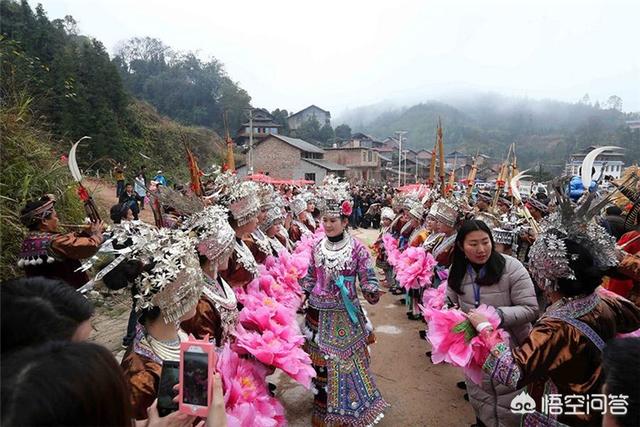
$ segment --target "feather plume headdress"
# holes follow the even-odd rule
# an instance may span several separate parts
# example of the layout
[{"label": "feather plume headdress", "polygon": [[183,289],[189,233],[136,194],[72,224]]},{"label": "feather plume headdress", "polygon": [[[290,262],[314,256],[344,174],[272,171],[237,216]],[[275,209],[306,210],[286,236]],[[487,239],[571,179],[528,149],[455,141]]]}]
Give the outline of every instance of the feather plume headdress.
[{"label": "feather plume headdress", "polygon": [[543,221],[541,225],[541,232],[532,246],[529,255],[530,261],[529,268],[532,276],[542,287],[555,286],[558,279],[576,279],[575,272],[571,269],[565,241],[570,240],[579,244],[585,248],[593,258],[596,267],[605,269],[618,265],[615,238],[595,221],[595,217],[610,201],[611,195],[598,200],[595,192],[588,194],[579,205],[574,204],[565,191],[566,179],[554,181],[554,186],[558,203],[557,210]]}]

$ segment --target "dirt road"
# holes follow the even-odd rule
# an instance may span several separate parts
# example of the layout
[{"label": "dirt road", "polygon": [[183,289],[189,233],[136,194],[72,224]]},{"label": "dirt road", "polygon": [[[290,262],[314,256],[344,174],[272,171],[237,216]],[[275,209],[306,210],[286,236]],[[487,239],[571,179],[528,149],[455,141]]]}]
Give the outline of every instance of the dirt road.
[{"label": "dirt road", "polygon": [[[463,399],[463,391],[455,387],[455,383],[463,378],[460,370],[447,365],[433,365],[424,354],[430,348],[426,342],[419,339],[418,330],[425,328],[422,322],[408,320],[400,297],[386,293],[376,306],[364,304],[375,329],[378,342],[371,347],[373,372],[383,396],[391,406],[379,426],[447,426],[458,427],[471,425],[475,419],[471,407]],[[123,354],[120,343],[125,330],[129,312],[130,298],[126,290],[112,297],[107,297],[98,311],[94,326],[95,330],[92,339],[105,345],[119,357]],[[284,375],[276,374],[269,380],[277,386],[276,394],[286,408],[288,421],[291,426],[309,426],[313,395]],[[107,202],[113,204],[115,200],[114,189],[100,184],[93,196],[103,205]],[[351,232],[367,245],[372,243],[378,233],[374,230],[360,230]],[[142,211],[141,220],[152,221],[150,210]]]}]

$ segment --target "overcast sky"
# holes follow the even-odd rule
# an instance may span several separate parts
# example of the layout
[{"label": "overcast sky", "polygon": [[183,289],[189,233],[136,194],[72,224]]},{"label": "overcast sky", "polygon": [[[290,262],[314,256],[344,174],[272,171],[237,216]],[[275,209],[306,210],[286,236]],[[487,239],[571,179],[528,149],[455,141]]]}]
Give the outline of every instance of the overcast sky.
[{"label": "overcast sky", "polygon": [[198,51],[203,59],[214,56],[224,63],[228,74],[250,93],[255,107],[280,108],[296,111],[313,103],[330,111],[334,117],[346,109],[387,100],[400,104],[431,99],[450,91],[492,91],[508,95],[575,101],[588,93],[593,101],[604,102],[612,94],[621,96],[624,111],[640,111],[640,1],[594,0],[504,0],[381,1],[331,0],[311,1],[295,0],[250,1],[238,0],[41,0],[51,20],[71,14],[78,22],[81,32],[97,38],[112,52],[119,41],[136,36],[158,37],[173,48]]}]

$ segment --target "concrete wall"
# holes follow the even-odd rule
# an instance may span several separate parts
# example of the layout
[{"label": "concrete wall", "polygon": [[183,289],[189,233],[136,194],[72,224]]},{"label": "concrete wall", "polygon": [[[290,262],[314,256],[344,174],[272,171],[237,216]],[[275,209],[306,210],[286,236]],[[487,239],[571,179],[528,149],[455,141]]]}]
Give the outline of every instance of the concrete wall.
[{"label": "concrete wall", "polygon": [[286,179],[305,179],[305,173],[315,173],[315,180],[316,184],[321,184],[326,175],[326,171],[324,168],[317,166],[305,161],[300,161],[294,169],[292,177]]}]

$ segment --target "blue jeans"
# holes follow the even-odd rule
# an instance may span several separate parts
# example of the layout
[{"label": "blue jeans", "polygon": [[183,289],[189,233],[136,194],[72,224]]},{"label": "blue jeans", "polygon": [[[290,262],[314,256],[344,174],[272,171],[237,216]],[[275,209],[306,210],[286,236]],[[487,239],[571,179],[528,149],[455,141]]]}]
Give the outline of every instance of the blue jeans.
[{"label": "blue jeans", "polygon": [[116,197],[119,197],[122,192],[123,192],[125,187],[125,183],[124,180],[118,180],[117,182],[116,193]]}]

